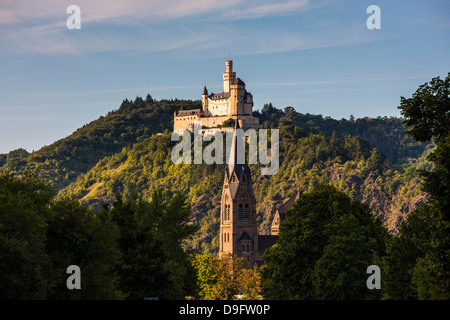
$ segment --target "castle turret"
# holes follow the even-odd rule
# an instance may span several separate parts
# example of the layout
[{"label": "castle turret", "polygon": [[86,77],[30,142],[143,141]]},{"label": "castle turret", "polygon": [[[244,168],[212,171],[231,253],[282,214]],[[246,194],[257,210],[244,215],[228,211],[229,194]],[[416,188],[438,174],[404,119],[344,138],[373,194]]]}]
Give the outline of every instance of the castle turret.
[{"label": "castle turret", "polygon": [[208,115],[208,91],[205,85],[204,88],[202,96],[202,108],[205,115]]},{"label": "castle turret", "polygon": [[223,84],[224,92],[226,93],[230,92],[230,83],[236,79],[236,74],[237,73],[233,72],[233,61],[231,60],[227,60],[226,63],[226,72],[223,73]]}]

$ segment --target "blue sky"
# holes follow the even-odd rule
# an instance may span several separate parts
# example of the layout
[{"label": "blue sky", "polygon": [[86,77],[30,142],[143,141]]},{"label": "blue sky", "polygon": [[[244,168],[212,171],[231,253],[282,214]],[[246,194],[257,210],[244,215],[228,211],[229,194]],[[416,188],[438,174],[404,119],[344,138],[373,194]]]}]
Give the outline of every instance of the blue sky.
[{"label": "blue sky", "polygon": [[[23,0],[19,1],[2,0],[0,6],[0,154],[23,147],[31,152],[69,135],[78,128],[119,107],[122,100],[150,94],[156,99],[170,98],[200,99],[204,84],[211,91],[220,93],[225,62],[229,57],[234,60],[234,69],[253,95],[256,110],[269,102],[280,109],[290,105],[300,112],[342,118],[372,116],[399,116],[400,96],[410,97],[417,87],[437,76],[444,78],[450,70],[450,2],[446,0],[415,1],[351,0],[346,1],[316,0],[282,0],[278,1],[252,0],[167,0],[163,1],[119,0]],[[381,8],[381,30],[370,30],[366,27],[367,7],[374,4]],[[81,30],[68,30],[66,8],[73,3],[81,8]]]}]

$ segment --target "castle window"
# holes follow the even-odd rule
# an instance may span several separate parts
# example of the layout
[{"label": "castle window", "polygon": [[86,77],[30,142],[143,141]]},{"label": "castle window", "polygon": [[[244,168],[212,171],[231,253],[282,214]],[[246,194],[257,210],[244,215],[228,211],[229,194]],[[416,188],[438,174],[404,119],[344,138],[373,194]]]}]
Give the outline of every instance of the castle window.
[{"label": "castle window", "polygon": [[249,252],[250,252],[249,248],[249,244],[247,244],[246,247],[246,251]]},{"label": "castle window", "polygon": [[242,252],[245,252],[245,245],[242,245]]},{"label": "castle window", "polygon": [[244,219],[249,219],[249,211],[248,204],[245,204]]},{"label": "castle window", "polygon": [[240,204],[239,207],[239,219],[242,220],[243,220],[244,216],[244,209],[242,204]]}]

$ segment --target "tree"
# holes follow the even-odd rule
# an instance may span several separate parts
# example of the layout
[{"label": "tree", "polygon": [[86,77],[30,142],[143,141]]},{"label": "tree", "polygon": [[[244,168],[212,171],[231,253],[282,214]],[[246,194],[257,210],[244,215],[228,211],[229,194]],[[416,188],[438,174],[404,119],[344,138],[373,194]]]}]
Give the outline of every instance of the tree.
[{"label": "tree", "polygon": [[234,127],[235,123],[234,119],[230,118],[226,120],[222,123],[221,127],[224,128],[230,127]]},{"label": "tree", "polygon": [[46,233],[46,216],[50,200],[54,194],[49,183],[43,181],[28,173],[24,173],[20,178],[9,174],[0,174],[0,299],[45,299],[49,288],[50,276],[47,272],[50,263],[48,255],[45,251]]},{"label": "tree", "polygon": [[260,299],[260,276],[258,268],[256,264],[253,269],[249,269],[244,258],[237,258],[231,254],[223,256],[219,258],[208,254],[200,254],[195,257],[193,262],[197,275],[197,284],[199,289],[198,298],[204,300],[234,300],[241,292],[243,299]]},{"label": "tree", "polygon": [[[65,197],[52,201],[47,219],[48,227],[46,233],[46,249],[51,259],[51,268],[52,278],[55,283],[47,298],[52,299],[121,299],[123,295],[118,288],[118,275],[115,269],[120,257],[120,252],[118,248],[118,231],[116,226],[112,223],[110,214],[106,212],[93,213],[90,209],[83,207],[78,200],[70,197]],[[81,290],[68,290],[66,284],[67,277],[66,268],[71,265],[76,265],[80,267],[81,273]]]},{"label": "tree", "polygon": [[199,254],[194,257],[193,261],[193,265],[196,271],[197,284],[198,288],[197,298],[204,300],[210,300],[215,298],[213,293],[217,284],[218,273],[219,265],[219,259],[215,256],[207,254]]},{"label": "tree", "polygon": [[117,196],[111,211],[113,221],[117,224],[120,233],[119,246],[123,256],[118,269],[120,277],[120,289],[126,294],[128,299],[142,299],[150,296],[162,299],[180,299],[193,294],[195,287],[195,274],[190,259],[190,254],[183,249],[183,241],[195,231],[196,227],[188,224],[190,216],[190,208],[187,204],[187,199],[182,195],[175,195],[169,200],[161,191],[157,190],[152,193],[151,201],[146,201],[134,194],[128,199],[124,201],[121,196]]},{"label": "tree", "polygon": [[374,290],[368,291],[366,286],[362,285],[366,282],[367,275],[364,271],[372,264],[380,265],[379,252],[371,248],[369,240],[370,236],[368,228],[360,224],[357,218],[351,214],[346,214],[334,223],[329,225],[325,231],[329,236],[328,244],[324,247],[322,256],[315,262],[313,278],[314,296],[321,299],[332,300],[342,299],[346,300],[353,299],[373,299],[381,297],[379,290]]},{"label": "tree", "polygon": [[421,171],[424,181],[424,190],[429,193],[432,200],[436,200],[438,205],[443,209],[443,213],[446,220],[450,222],[450,117],[450,72],[444,81],[438,77],[433,78],[431,82],[421,85],[412,96],[409,100],[401,96],[401,103],[399,107],[401,113],[405,118],[403,122],[407,127],[406,133],[414,138],[417,142],[424,142],[433,139],[436,145],[435,151],[430,154],[427,159],[435,164],[435,168],[431,172]]},{"label": "tree", "polygon": [[450,253],[448,249],[450,245],[450,72],[444,81],[437,77],[430,82],[420,86],[409,100],[402,97],[399,108],[405,118],[404,123],[407,127],[406,132],[417,141],[422,142],[433,139],[437,147],[426,159],[434,163],[434,167],[431,171],[419,170],[423,179],[423,188],[430,196],[428,202],[432,208],[429,209],[438,227],[429,241],[425,256],[420,257],[415,266],[413,278],[417,287],[419,298],[434,299],[450,299]]},{"label": "tree", "polygon": [[164,263],[168,260],[161,246],[161,242],[156,239],[153,232],[151,217],[148,217],[148,204],[141,199],[133,198],[126,201],[123,201],[121,196],[117,196],[111,211],[113,222],[119,227],[119,247],[123,255],[118,266],[118,271],[120,279],[119,284],[119,288],[125,294],[127,299],[142,299],[145,297],[164,297],[165,292],[168,280],[168,271],[163,268]]},{"label": "tree", "polygon": [[[116,280],[114,270],[118,255],[116,243],[117,233],[109,218],[101,214],[95,214],[90,210],[82,207],[78,200],[67,198],[54,199],[54,193],[50,184],[28,173],[23,173],[20,177],[11,175],[0,175],[0,297],[4,299],[113,299],[121,297],[115,286]],[[82,290],[68,290],[66,283],[68,276],[66,270],[69,265],[78,265],[82,271]]]},{"label": "tree", "polygon": [[286,214],[286,218],[280,227],[280,232],[277,244],[267,250],[263,255],[265,265],[262,271],[262,288],[264,297],[278,299],[370,299],[375,297],[379,294],[368,290],[366,286],[366,268],[373,264],[379,265],[382,257],[385,253],[385,242],[388,236],[379,218],[372,216],[368,204],[363,204],[357,199],[352,199],[332,186],[326,185],[317,185],[311,192],[302,196]]},{"label": "tree", "polygon": [[423,203],[418,208],[408,215],[407,219],[401,222],[398,234],[388,243],[387,254],[384,260],[386,270],[384,280],[385,288],[384,292],[387,299],[403,300],[418,299],[437,299],[440,297],[445,297],[445,291],[439,289],[440,287],[435,282],[437,269],[430,267],[430,260],[434,255],[434,251],[440,237],[445,236],[441,234],[440,225],[441,223],[439,210],[434,206],[428,203]]}]

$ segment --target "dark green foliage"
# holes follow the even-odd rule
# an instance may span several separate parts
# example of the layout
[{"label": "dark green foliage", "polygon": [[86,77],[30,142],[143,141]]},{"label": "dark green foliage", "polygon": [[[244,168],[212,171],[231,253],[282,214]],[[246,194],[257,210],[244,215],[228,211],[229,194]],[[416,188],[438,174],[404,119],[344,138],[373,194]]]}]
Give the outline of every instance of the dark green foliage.
[{"label": "dark green foliage", "polygon": [[[70,199],[53,200],[54,193],[50,185],[30,175],[25,175],[19,178],[9,175],[0,175],[0,182],[0,275],[0,293],[3,299],[107,299],[120,297],[114,287],[114,269],[119,253],[115,244],[116,230],[107,217],[92,213],[91,210],[82,207],[78,200]],[[73,264],[79,266],[83,273],[82,282],[82,290],[71,291],[66,288],[67,267]]]},{"label": "dark green foliage", "polygon": [[438,140],[449,135],[450,125],[450,72],[444,81],[438,77],[434,78],[428,83],[421,85],[411,97],[407,99],[401,96],[401,103],[399,107],[401,114],[405,117],[404,122],[407,129],[406,133],[411,136],[417,141],[421,142],[425,142],[434,138]]},{"label": "dark green foliage", "polygon": [[405,117],[404,123],[407,128],[407,133],[417,141],[421,142],[434,139],[437,147],[435,151],[428,156],[429,161],[434,163],[434,167],[432,171],[421,170],[421,174],[424,179],[424,190],[430,194],[432,200],[436,200],[436,205],[440,206],[444,214],[447,221],[450,221],[450,116],[450,72],[444,81],[435,77],[430,83],[426,83],[418,88],[411,98],[407,99],[402,97],[400,106],[401,112]]},{"label": "dark green foliage", "polygon": [[367,204],[362,204],[358,199],[352,199],[332,186],[326,185],[317,185],[311,192],[302,196],[287,213],[287,217],[281,226],[278,242],[264,253],[263,258],[266,264],[262,271],[262,280],[263,294],[266,298],[281,299],[371,299],[380,297],[380,292],[367,289],[366,284],[367,275],[366,271],[367,267],[373,264],[379,265],[381,258],[385,253],[385,242],[388,236],[387,230],[383,227],[380,220],[372,215]]},{"label": "dark green foliage", "polygon": [[263,128],[271,128],[280,125],[290,125],[300,128],[309,133],[332,135],[333,133],[340,138],[348,135],[361,138],[369,142],[371,148],[375,147],[379,153],[388,159],[394,164],[402,164],[410,158],[415,158],[421,155],[426,147],[430,142],[427,140],[416,142],[410,137],[405,135],[405,128],[402,123],[401,119],[393,117],[380,117],[374,118],[366,117],[354,120],[348,120],[344,119],[338,120],[327,117],[321,117],[323,115],[303,114],[296,111],[291,107],[286,107],[284,111],[276,108],[269,104],[265,104],[262,113],[254,112],[254,115],[260,118],[260,122]]},{"label": "dark green foliage", "polygon": [[[46,250],[51,258],[52,266],[49,273],[56,286],[48,293],[47,299],[119,299],[122,294],[117,288],[118,277],[115,271],[115,267],[121,254],[117,247],[118,233],[117,227],[113,224],[110,215],[104,212],[93,214],[92,211],[82,206],[78,200],[71,198],[64,198],[52,201],[50,212],[47,219],[48,226],[46,234],[47,238]],[[81,270],[81,290],[68,290],[66,284],[67,275],[66,270],[69,265],[78,265]]]},{"label": "dark green foliage", "polygon": [[435,208],[427,204],[423,204],[410,214],[407,219],[400,226],[398,234],[392,240],[388,246],[387,255],[385,259],[386,273],[384,280],[386,298],[400,300],[419,299],[418,286],[413,281],[413,275],[415,271],[418,272],[420,268],[419,259],[424,259],[428,254],[432,248],[432,242],[436,241],[437,234],[439,227],[439,215]]},{"label": "dark green foliage", "polygon": [[[402,98],[399,108],[405,117],[404,123],[407,127],[407,133],[419,142],[433,139],[437,147],[426,158],[435,165],[429,170],[420,170],[420,174],[423,178],[423,188],[430,196],[427,204],[420,207],[410,214],[407,220],[402,227],[401,232],[391,245],[391,253],[386,260],[390,269],[388,293],[391,297],[399,299],[409,298],[416,299],[450,299],[450,152],[450,72],[444,81],[434,77],[430,83],[426,83],[418,88],[410,99]],[[395,283],[394,276],[402,273],[400,284]]]},{"label": "dark green foliage", "polygon": [[235,126],[235,121],[231,118],[229,119],[224,121],[221,126],[222,128],[233,127]]},{"label": "dark green foliage", "polygon": [[[189,223],[190,209],[184,196],[177,194],[168,199],[161,191],[152,192],[152,200],[148,202],[136,197],[123,202],[119,196],[110,212],[105,204],[100,212],[95,212],[81,205],[79,201],[71,197],[54,198],[54,192],[49,184],[29,174],[18,177],[2,173],[0,177],[0,299],[142,299],[148,296],[155,296],[167,299],[179,299],[196,292],[195,272],[190,261],[190,256],[184,248],[184,242],[197,228]],[[69,265],[78,265],[81,270],[81,290],[69,290],[66,285],[66,281],[69,276],[66,271]]]},{"label": "dark green foliage", "polygon": [[170,199],[166,199],[165,195],[160,191],[154,191],[150,202],[145,201],[135,195],[129,199],[125,201],[118,195],[111,211],[113,221],[119,226],[121,236],[119,242],[120,249],[124,254],[121,262],[118,267],[120,279],[120,288],[126,295],[127,299],[142,299],[146,297],[159,297],[159,299],[181,299],[194,293],[196,280],[188,253],[182,247],[183,241],[195,231],[196,227],[188,224],[190,216],[190,208],[187,204],[184,196],[177,194]]},{"label": "dark green foliage", "polygon": [[36,180],[31,175],[27,174],[18,179],[10,175],[0,175],[0,299],[41,299],[46,297],[46,286],[48,279],[45,272],[49,265],[49,260],[45,250],[46,239],[45,234],[47,225],[46,216],[48,210],[47,206],[54,193],[47,183]]}]

